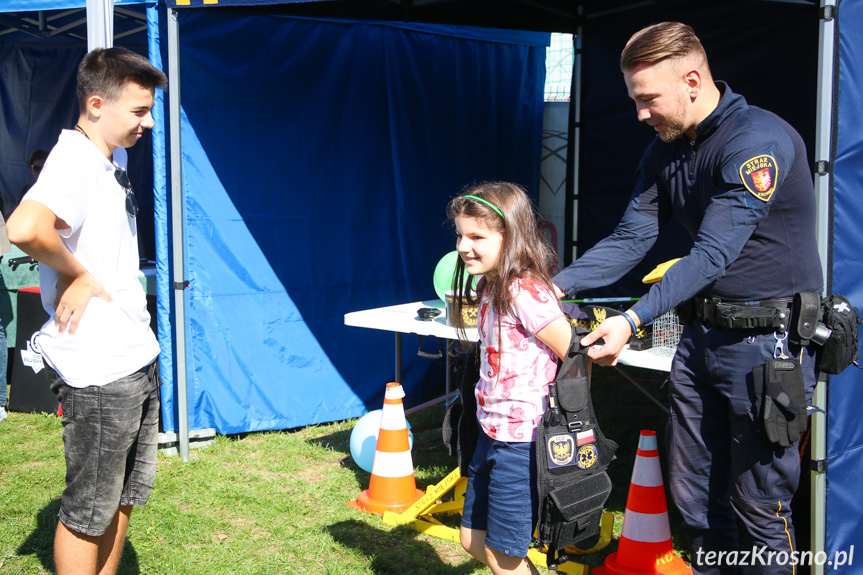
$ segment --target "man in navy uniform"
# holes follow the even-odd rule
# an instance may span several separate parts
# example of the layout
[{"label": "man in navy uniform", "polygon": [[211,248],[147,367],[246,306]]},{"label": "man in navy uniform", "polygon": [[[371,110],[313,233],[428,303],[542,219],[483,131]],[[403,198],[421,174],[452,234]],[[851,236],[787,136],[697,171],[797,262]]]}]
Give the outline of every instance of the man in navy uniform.
[{"label": "man in navy uniform", "polygon": [[[822,275],[815,235],[816,200],[804,142],[790,125],[772,113],[750,106],[725,83],[713,81],[704,49],[691,28],[679,23],[659,23],[635,33],[622,52],[621,65],[628,93],[636,105],[638,119],[654,128],[658,136],[647,148],[639,166],[636,186],[623,218],[614,232],[553,279],[560,297],[615,282],[641,260],[671,217],[683,222],[695,245],[623,316],[610,317],[581,341],[586,346],[603,337],[605,344],[588,353],[599,365],[613,365],[633,332],[685,301],[695,308],[695,316],[686,323],[673,362],[670,380],[669,487],[682,516],[695,573],[793,573],[796,551],[790,504],[801,475],[795,428],[783,446],[770,441],[759,418],[752,371],[775,357],[795,358],[802,367],[801,403],[807,403],[814,391],[816,376],[812,351],[788,343],[785,330],[763,316],[789,317],[793,296],[799,292],[822,292]],[[730,322],[716,311],[722,307],[762,316],[758,321]]]}]

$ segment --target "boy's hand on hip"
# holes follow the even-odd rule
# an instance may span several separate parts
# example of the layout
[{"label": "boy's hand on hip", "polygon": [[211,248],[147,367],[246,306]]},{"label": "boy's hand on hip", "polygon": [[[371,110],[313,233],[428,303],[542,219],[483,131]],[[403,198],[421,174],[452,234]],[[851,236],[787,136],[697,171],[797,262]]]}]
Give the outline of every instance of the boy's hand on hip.
[{"label": "boy's hand on hip", "polygon": [[84,312],[92,297],[100,297],[104,300],[110,302],[111,298],[98,281],[88,271],[83,274],[75,277],[60,275],[57,285],[57,295],[54,306],[55,312],[55,323],[58,327],[61,334],[68,328],[69,334],[74,334]]}]

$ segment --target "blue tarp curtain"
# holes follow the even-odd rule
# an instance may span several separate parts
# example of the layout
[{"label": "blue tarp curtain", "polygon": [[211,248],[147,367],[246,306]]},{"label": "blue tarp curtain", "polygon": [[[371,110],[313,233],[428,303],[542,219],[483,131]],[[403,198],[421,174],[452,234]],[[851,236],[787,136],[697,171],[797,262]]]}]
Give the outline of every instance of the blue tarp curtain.
[{"label": "blue tarp curtain", "polygon": [[[861,194],[863,187],[863,133],[860,129],[863,118],[863,109],[860,104],[863,99],[863,35],[863,3],[846,1],[841,3],[838,13],[839,47],[837,55],[839,66],[835,86],[838,105],[834,119],[835,153],[833,160],[833,188],[834,208],[831,215],[832,227],[828,274],[832,275],[832,292],[844,294],[859,308],[863,308],[863,284],[860,277],[860,250],[863,245],[863,231],[860,226]],[[843,374],[831,377],[828,389],[828,446],[827,547],[829,559],[834,559],[838,551],[848,553],[863,548],[863,533],[859,528],[860,518],[863,514],[863,501],[860,496],[859,478],[863,475],[863,427],[860,423],[859,407],[863,402],[863,372],[850,366]],[[854,564],[833,567],[836,573],[859,573],[860,567]]]},{"label": "blue tarp curtain", "polygon": [[[434,298],[432,275],[437,261],[454,247],[454,236],[445,223],[445,203],[466,184],[491,179],[518,181],[535,193],[539,180],[546,34],[474,30],[448,27],[315,20],[211,10],[183,10],[180,14],[183,162],[186,256],[190,286],[187,292],[189,429],[214,427],[220,434],[286,428],[353,417],[381,406],[385,384],[394,377],[393,333],[343,326],[345,312]],[[411,339],[406,337],[403,372],[408,404],[420,401],[428,360],[411,357]],[[164,429],[176,429],[174,387],[168,380],[163,389]],[[159,329],[163,350],[173,349],[170,330]],[[169,326],[168,307],[161,303],[160,326]],[[157,207],[157,228],[166,227],[167,213]],[[167,282],[161,281],[160,300],[171,300]],[[167,246],[161,245],[159,260],[168,261]]]},{"label": "blue tarp curtain", "polygon": [[167,5],[172,8],[203,7],[212,7],[216,4],[221,7],[226,6],[245,6],[249,7],[266,6],[274,6],[282,4],[303,3],[317,0],[216,0],[216,2],[201,0],[166,0]]}]

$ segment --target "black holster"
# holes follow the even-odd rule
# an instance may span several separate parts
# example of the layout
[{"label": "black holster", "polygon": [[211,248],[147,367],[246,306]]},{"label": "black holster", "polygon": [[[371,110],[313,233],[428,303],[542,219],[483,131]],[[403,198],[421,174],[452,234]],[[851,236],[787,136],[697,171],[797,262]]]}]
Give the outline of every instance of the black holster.
[{"label": "black holster", "polygon": [[589,549],[599,537],[603,507],[611,492],[612,484],[605,470],[614,457],[618,444],[605,438],[596,420],[589,389],[587,348],[582,347],[579,342],[587,330],[573,325],[572,343],[565,359],[560,366],[554,383],[549,385],[549,406],[538,428],[536,447],[539,497],[537,543],[541,548],[547,546],[547,564],[549,569],[557,569],[557,565],[568,560],[565,549],[573,544]]}]

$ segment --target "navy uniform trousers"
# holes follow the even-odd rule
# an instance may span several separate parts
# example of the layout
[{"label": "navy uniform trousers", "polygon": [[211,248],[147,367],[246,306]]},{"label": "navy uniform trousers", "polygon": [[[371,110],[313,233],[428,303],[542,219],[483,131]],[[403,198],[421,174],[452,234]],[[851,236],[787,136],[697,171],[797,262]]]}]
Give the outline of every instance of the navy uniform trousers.
[{"label": "navy uniform trousers", "polygon": [[[669,485],[673,499],[683,516],[684,529],[691,545],[693,570],[700,574],[795,574],[808,571],[808,567],[793,566],[791,551],[797,552],[789,504],[801,478],[798,444],[785,448],[769,443],[755,415],[752,368],[773,357],[776,340],[773,331],[721,329],[694,318],[685,327],[673,362],[670,379],[670,412],[668,433]],[[812,398],[816,381],[814,357],[805,349],[802,358],[807,400]],[[726,551],[720,561],[718,551]],[[784,351],[790,355],[787,340]]]}]

